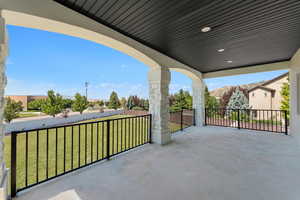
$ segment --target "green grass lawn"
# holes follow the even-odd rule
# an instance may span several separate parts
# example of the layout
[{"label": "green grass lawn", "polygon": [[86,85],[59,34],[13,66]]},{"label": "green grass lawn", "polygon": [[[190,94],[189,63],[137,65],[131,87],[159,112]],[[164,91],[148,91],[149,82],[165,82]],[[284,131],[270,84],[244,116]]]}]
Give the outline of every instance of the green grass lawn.
[{"label": "green grass lawn", "polygon": [[[27,185],[26,182],[26,133],[19,133],[17,137],[17,188],[20,189],[32,184],[39,182],[79,167],[98,160],[105,159],[107,155],[107,122],[88,123],[102,120],[112,119],[110,122],[110,155],[112,155],[148,142],[149,134],[148,130],[149,128],[148,124],[149,120],[145,117],[135,118],[119,119],[130,116],[119,115],[97,119],[89,120],[59,128],[52,128],[48,129],[48,155],[47,152],[47,132],[45,129],[38,131],[27,132],[28,142]],[[8,169],[11,163],[11,136],[9,135],[4,137],[5,149],[5,158]],[[169,123],[172,133],[176,130],[180,130],[180,124]],[[38,149],[37,146],[37,138],[38,140]]]},{"label": "green grass lawn", "polygon": [[[57,133],[55,128],[48,129],[48,156],[47,153],[47,131],[43,130],[30,132],[27,133],[28,141],[27,186],[65,172],[78,167],[107,157],[107,123],[102,122],[85,124],[82,122],[73,125],[73,130],[71,125],[66,126],[66,128],[57,128]],[[119,119],[124,117],[119,115],[98,119],[88,120],[88,122],[110,119],[118,119],[118,120],[114,120],[110,121],[110,155],[118,153],[130,148],[146,143],[148,140],[148,119],[144,118],[135,118]],[[20,133],[17,137],[17,188],[19,189],[26,186],[26,182],[25,178],[26,174],[26,133]],[[5,158],[8,168],[10,168],[11,150],[11,136],[5,136],[4,140],[5,144]],[[37,134],[38,136],[38,147],[39,151],[37,151]],[[72,145],[72,132],[73,134],[73,148]],[[47,166],[47,156],[48,158],[48,169]],[[57,142],[57,151],[56,148],[56,140]],[[57,160],[56,157],[56,150],[57,152]],[[37,157],[39,161],[37,163]]]},{"label": "green grass lawn", "polygon": [[19,113],[18,116],[18,118],[23,118],[32,117],[39,116],[41,115],[37,113],[33,113],[27,112],[29,113],[24,112],[23,113]]}]

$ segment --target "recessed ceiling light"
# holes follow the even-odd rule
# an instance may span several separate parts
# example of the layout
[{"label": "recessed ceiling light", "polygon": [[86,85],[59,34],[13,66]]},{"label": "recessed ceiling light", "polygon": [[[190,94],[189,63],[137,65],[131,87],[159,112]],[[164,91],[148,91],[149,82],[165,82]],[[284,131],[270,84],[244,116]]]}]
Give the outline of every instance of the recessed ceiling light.
[{"label": "recessed ceiling light", "polygon": [[211,27],[204,27],[200,30],[203,32],[207,32],[211,31]]},{"label": "recessed ceiling light", "polygon": [[230,60],[225,61],[228,63],[232,63],[234,61]]},{"label": "recessed ceiling light", "polygon": [[222,48],[217,50],[219,52],[224,52],[226,50]]}]

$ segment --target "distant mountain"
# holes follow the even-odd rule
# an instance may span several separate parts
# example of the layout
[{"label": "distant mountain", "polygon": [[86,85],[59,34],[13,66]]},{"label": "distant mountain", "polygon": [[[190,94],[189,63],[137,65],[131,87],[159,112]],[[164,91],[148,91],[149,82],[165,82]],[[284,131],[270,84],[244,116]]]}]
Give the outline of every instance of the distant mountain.
[{"label": "distant mountain", "polygon": [[[210,95],[213,96],[214,96],[218,99],[220,99],[223,95],[225,93],[231,89],[231,88],[236,87],[239,85],[235,86],[225,86],[221,88],[218,88],[214,90],[210,91]],[[263,84],[266,81],[262,81],[257,83],[252,83],[248,84],[240,85],[239,86],[240,87],[244,89],[247,89],[248,90],[259,85]]]}]

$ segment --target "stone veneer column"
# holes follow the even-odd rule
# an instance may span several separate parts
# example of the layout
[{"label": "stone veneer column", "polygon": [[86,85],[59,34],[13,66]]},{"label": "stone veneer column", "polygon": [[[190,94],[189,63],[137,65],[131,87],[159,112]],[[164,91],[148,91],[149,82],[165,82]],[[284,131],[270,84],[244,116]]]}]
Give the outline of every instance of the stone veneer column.
[{"label": "stone veneer column", "polygon": [[300,142],[300,48],[296,53],[291,60],[290,67],[289,75],[290,87],[290,134],[298,137],[299,139],[298,141]]},{"label": "stone veneer column", "polygon": [[192,82],[192,86],[193,104],[193,109],[195,109],[195,125],[198,126],[203,126],[204,124],[204,112],[205,106],[204,95],[205,85],[202,79],[202,77],[199,77],[199,79],[193,79]]},{"label": "stone veneer column", "polygon": [[7,195],[8,171],[6,168],[4,158],[4,145],[3,141],[4,137],[3,112],[5,102],[4,101],[4,90],[6,85],[5,66],[5,60],[7,56],[7,38],[5,25],[5,21],[1,14],[1,9],[0,11],[0,200],[4,200],[7,199]]},{"label": "stone veneer column", "polygon": [[170,72],[168,68],[163,67],[159,68],[151,69],[148,74],[149,86],[149,111],[152,115],[152,142],[160,144],[166,144],[171,141],[171,137],[169,128],[168,124],[169,118],[169,101],[168,97],[169,91],[170,76]]}]

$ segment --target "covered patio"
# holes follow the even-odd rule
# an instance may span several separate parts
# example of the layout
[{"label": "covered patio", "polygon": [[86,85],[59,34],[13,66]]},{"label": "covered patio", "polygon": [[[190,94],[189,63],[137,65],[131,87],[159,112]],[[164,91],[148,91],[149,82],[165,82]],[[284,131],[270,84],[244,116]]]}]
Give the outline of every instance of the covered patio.
[{"label": "covered patio", "polygon": [[88,167],[34,188],[19,193],[17,200],[29,199],[33,200],[50,199],[61,200],[72,199],[91,200],[96,199],[113,200],[155,199],[159,200],[172,199],[177,200],[187,199],[191,200],[195,199],[227,199],[260,200],[265,199],[280,200],[284,199],[297,200],[300,194],[299,188],[300,180],[300,165],[299,158],[300,148],[293,136],[263,132],[214,127],[208,127],[198,128],[192,127],[174,135],[172,143],[166,146],[155,145],[147,145],[119,156],[111,160]]},{"label": "covered patio", "polygon": [[[8,55],[9,43],[6,25],[20,26],[54,32],[84,39],[113,48],[135,58],[149,67],[148,75],[149,97],[149,124],[147,141],[155,144],[143,146],[110,161],[88,167],[57,178],[26,191],[12,191],[12,198],[17,194],[17,199],[108,199],[112,200],[157,199],[215,199],[219,200],[248,199],[287,200],[299,199],[300,167],[300,55],[300,2],[296,0],[284,1],[231,1],[211,0],[201,1],[189,0],[163,1],[73,0],[0,0],[0,119],[3,120],[4,96],[6,81],[5,63]],[[205,119],[204,79],[243,74],[269,71],[282,69],[289,69],[290,95],[289,136],[236,129],[215,127],[203,127]],[[192,79],[193,106],[195,119],[192,127],[172,137],[169,128],[169,100],[170,70],[180,71]],[[13,158],[11,168],[7,170],[3,155],[3,125],[0,121],[0,200],[8,198],[8,181],[10,173],[16,175],[17,168]],[[103,159],[109,158],[109,136],[107,154]],[[10,187],[16,189],[15,179]],[[108,136],[110,132],[109,122],[106,131]],[[38,174],[36,183],[40,184]]]}]

